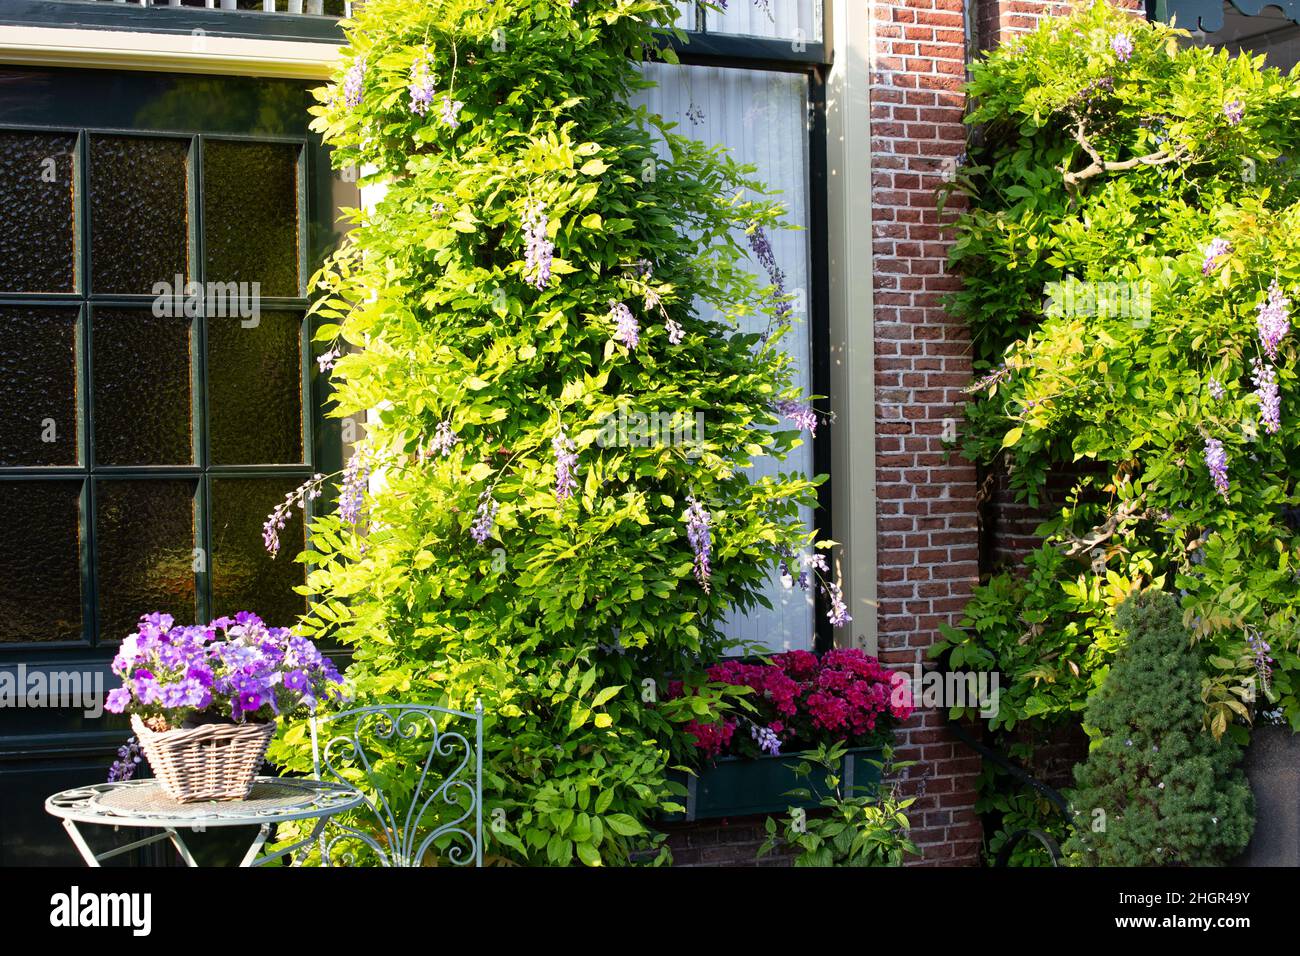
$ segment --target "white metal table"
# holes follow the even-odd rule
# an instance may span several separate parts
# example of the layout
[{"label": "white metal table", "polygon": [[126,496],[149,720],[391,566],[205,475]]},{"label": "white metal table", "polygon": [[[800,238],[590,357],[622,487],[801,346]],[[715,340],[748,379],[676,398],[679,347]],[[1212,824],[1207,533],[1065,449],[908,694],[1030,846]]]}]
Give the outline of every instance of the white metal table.
[{"label": "white metal table", "polygon": [[[60,819],[87,865],[96,868],[103,861],[141,847],[169,839],[189,867],[198,866],[181,833],[199,832],[218,827],[257,826],[259,830],[239,866],[246,867],[262,865],[290,854],[312,843],[319,836],[330,817],[361,805],[365,797],[357,790],[339,783],[307,779],[258,776],[248,797],[243,800],[182,803],[169,798],[155,779],[98,784],[66,790],[48,797],[44,805],[47,812]],[[96,855],[78,829],[77,823],[162,830],[161,832]],[[266,855],[258,856],[273,827],[280,822],[314,819],[316,824],[305,839]]]}]

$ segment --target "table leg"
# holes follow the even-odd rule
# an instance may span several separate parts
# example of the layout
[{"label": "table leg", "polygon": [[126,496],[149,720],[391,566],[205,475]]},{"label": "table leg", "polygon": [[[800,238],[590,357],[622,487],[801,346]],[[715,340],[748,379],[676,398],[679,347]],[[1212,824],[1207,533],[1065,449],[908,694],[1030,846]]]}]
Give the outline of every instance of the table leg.
[{"label": "table leg", "polygon": [[[255,860],[251,859],[252,849],[243,866],[259,866],[291,854],[315,841],[323,831],[328,821],[328,817],[322,817],[317,820],[311,833],[305,838],[291,845]],[[290,866],[298,866],[300,861],[295,861],[290,855]],[[254,849],[260,848],[260,840],[258,844]]]},{"label": "table leg", "polygon": [[254,841],[245,855],[239,864],[239,867],[244,868],[252,867],[253,863],[265,842],[270,832],[270,824],[262,824]]},{"label": "table leg", "polygon": [[73,821],[65,818],[62,822],[72,841],[88,867],[99,868],[100,864],[99,858],[92,851],[80,833]]},{"label": "table leg", "polygon": [[188,867],[193,868],[198,868],[198,864],[187,847],[184,843],[177,830],[168,827],[165,832]]}]

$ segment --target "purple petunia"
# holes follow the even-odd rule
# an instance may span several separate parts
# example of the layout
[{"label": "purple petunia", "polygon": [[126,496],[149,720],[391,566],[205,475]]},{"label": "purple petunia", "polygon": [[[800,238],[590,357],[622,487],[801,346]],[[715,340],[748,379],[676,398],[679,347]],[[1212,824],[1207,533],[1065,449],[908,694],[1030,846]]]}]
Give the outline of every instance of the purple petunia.
[{"label": "purple petunia", "polygon": [[1278,345],[1289,331],[1289,310],[1290,300],[1283,293],[1275,278],[1269,286],[1267,300],[1257,307],[1257,327],[1261,344],[1270,360],[1276,361]]}]

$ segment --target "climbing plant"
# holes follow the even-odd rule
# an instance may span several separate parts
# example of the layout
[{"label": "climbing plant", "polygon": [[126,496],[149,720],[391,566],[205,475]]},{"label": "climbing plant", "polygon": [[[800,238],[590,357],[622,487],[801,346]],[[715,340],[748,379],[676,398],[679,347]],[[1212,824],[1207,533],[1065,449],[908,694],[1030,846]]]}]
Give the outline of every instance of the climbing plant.
[{"label": "climbing plant", "polygon": [[[463,709],[484,702],[489,859],[525,863],[623,863],[639,850],[664,859],[653,831],[658,814],[678,809],[667,773],[674,752],[686,753],[685,721],[717,715],[721,693],[706,690],[665,701],[666,679],[693,681],[730,646],[720,627],[724,613],[765,603],[763,588],[779,565],[823,592],[833,621],[848,620],[837,585],[818,573],[827,564],[798,509],[815,503],[816,479],[785,471],[759,478],[753,466],[763,458],[783,459],[818,424],[782,344],[793,313],[768,236],[781,225],[781,205],[727,152],[689,141],[629,98],[644,85],[637,63],[649,57],[675,58],[663,39],[676,13],[666,0],[369,0],[349,25],[340,73],[319,95],[316,124],[341,168],[355,167],[386,192],[371,209],[353,212],[349,240],[316,277],[323,368],[332,369],[334,414],[366,425],[344,474],[337,507],[311,525],[306,633],[332,636],[354,649],[349,681],[359,699],[423,699]],[[310,498],[327,484],[323,478],[300,492]],[[276,547],[276,516],[267,527],[268,546]],[[292,736],[285,759],[303,759]],[[753,277],[750,255],[767,275]]]}]

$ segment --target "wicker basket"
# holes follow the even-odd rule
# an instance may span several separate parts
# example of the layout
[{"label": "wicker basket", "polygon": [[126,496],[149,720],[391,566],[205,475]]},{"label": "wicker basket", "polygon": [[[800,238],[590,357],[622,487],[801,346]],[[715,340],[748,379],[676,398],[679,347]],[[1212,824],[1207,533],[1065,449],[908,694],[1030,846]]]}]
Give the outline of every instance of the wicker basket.
[{"label": "wicker basket", "polygon": [[166,793],[179,802],[190,802],[245,799],[250,791],[275,731],[275,723],[216,723],[159,732],[150,730],[138,716],[132,715],[131,724],[153,773]]}]

